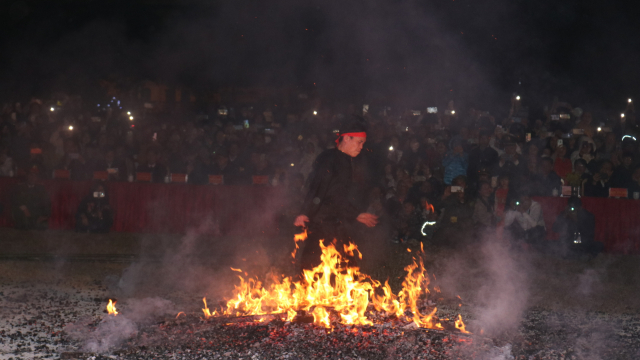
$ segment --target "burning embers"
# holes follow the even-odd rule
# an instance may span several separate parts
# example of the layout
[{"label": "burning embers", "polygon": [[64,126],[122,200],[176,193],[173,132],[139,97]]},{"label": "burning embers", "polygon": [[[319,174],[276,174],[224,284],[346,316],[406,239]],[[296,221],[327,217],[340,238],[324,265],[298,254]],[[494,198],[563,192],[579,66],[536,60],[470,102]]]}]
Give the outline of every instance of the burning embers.
[{"label": "burning embers", "polygon": [[[429,281],[423,263],[423,249],[405,269],[407,273],[399,293],[394,295],[387,280],[384,285],[369,276],[360,272],[358,267],[349,264],[332,243],[325,247],[321,240],[321,264],[310,270],[303,270],[301,281],[294,281],[289,277],[269,275],[265,284],[256,278],[246,278],[239,274],[240,284],[235,287],[233,298],[227,301],[226,308],[210,311],[205,298],[203,311],[206,318],[218,316],[238,316],[281,314],[288,321],[312,322],[320,327],[331,328],[337,323],[349,325],[374,325],[373,319],[398,320],[413,323],[419,327],[433,329],[456,329],[464,333],[468,333],[460,315],[453,325],[440,322],[436,315],[437,308],[428,308],[423,313],[419,306],[429,293],[428,287]],[[344,253],[351,256],[363,257],[354,244],[344,245]],[[299,243],[306,238],[306,233],[295,235],[296,250],[292,253],[294,257]],[[240,273],[239,269],[231,269]]]}]

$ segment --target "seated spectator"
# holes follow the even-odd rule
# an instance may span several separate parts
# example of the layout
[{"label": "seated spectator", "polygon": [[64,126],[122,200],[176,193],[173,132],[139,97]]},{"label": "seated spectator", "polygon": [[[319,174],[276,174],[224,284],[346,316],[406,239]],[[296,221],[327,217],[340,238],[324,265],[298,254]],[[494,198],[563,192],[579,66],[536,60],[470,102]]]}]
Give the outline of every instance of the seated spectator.
[{"label": "seated spectator", "polygon": [[488,182],[479,183],[478,195],[474,205],[474,211],[472,216],[472,220],[477,227],[484,229],[491,229],[496,226],[496,222],[493,199],[493,190]]},{"label": "seated spectator", "polygon": [[510,181],[509,176],[505,174],[498,177],[497,180],[498,186],[494,193],[494,199],[493,201],[496,220],[498,223],[502,223],[504,220],[504,215],[507,208],[507,204],[509,204],[512,196],[512,192],[510,188]]},{"label": "seated spectator", "polygon": [[456,246],[461,245],[472,239],[472,223],[473,209],[465,194],[466,187],[466,178],[463,176],[459,176],[452,181],[452,186],[446,187],[442,202],[436,207],[440,210],[440,217],[438,221],[438,229],[433,239],[434,243],[438,245]]},{"label": "seated spectator", "polygon": [[609,197],[609,190],[611,186],[611,178],[613,174],[613,164],[609,161],[604,161],[600,166],[599,171],[593,175],[590,179],[585,182],[584,187],[584,195],[591,197]]},{"label": "seated spectator", "polygon": [[151,149],[146,152],[146,164],[140,166],[135,170],[138,172],[147,172],[151,174],[151,182],[156,183],[160,183],[165,181],[165,178],[168,174],[168,170],[164,165],[157,163],[158,154],[156,150]]},{"label": "seated spectator", "polygon": [[80,232],[97,233],[108,233],[113,224],[113,212],[109,204],[109,199],[103,184],[98,184],[92,189],[94,190],[82,200],[78,208],[76,215],[76,231]]},{"label": "seated spectator", "polygon": [[224,151],[220,151],[215,157],[216,163],[212,166],[210,174],[213,175],[223,175],[223,181],[225,185],[237,185],[242,184],[247,182],[242,178],[242,174],[235,163],[231,163],[228,157]]},{"label": "seated spectator", "polygon": [[578,150],[574,151],[571,155],[571,160],[573,164],[577,159],[582,159],[586,162],[588,170],[594,170],[595,165],[595,161],[593,161],[595,158],[595,143],[589,138],[582,136],[580,144]]},{"label": "seated spectator", "polygon": [[576,197],[569,198],[567,206],[563,212],[557,217],[553,226],[553,231],[560,234],[561,253],[566,256],[568,255],[585,253],[590,255],[595,256],[603,250],[604,244],[595,241],[595,216],[582,207],[580,198]]},{"label": "seated spectator", "polygon": [[640,199],[640,166],[637,166],[633,172],[632,175],[631,181],[626,186],[628,190],[628,195],[630,199]]},{"label": "seated spectator", "polygon": [[445,156],[442,161],[442,165],[444,168],[444,184],[450,185],[453,179],[459,176],[467,174],[468,162],[468,155],[464,152],[461,139],[455,139],[451,143],[451,150]]},{"label": "seated spectator", "polygon": [[510,206],[505,215],[505,222],[504,224],[506,232],[510,234],[512,243],[517,244],[527,243],[539,249],[543,246],[543,241],[545,240],[546,232],[545,224],[541,205],[537,202],[532,200],[530,194],[522,194],[519,198],[512,200]]},{"label": "seated spectator", "polygon": [[14,166],[13,159],[9,156],[7,147],[2,147],[0,150],[0,176],[7,177],[14,176]]},{"label": "seated spectator", "polygon": [[127,169],[126,162],[122,159],[117,159],[115,150],[107,150],[105,157],[104,162],[101,163],[101,167],[95,171],[106,171],[108,174],[108,179],[111,181],[125,181],[127,178]]},{"label": "seated spectator", "polygon": [[634,161],[632,153],[624,153],[622,156],[622,161],[620,165],[616,167],[612,175],[611,183],[611,187],[618,188],[623,188],[627,187],[632,180],[633,166]]},{"label": "seated spectator", "polygon": [[519,155],[516,150],[518,145],[512,140],[505,137],[504,152],[500,157],[498,162],[491,171],[492,176],[496,176],[505,175],[509,177],[512,187],[514,186],[517,188],[520,182],[519,180],[523,175],[525,171],[524,164],[520,162]]},{"label": "seated spectator", "polygon": [[577,159],[573,165],[574,171],[566,176],[565,185],[575,187],[583,187],[584,182],[590,178],[587,168],[587,164],[585,160],[581,159]]},{"label": "seated spectator", "polygon": [[416,207],[414,203],[410,201],[405,201],[402,206],[402,210],[397,219],[397,223],[396,227],[398,231],[399,242],[405,242],[409,240],[416,240],[421,238],[422,236],[420,231],[423,223],[420,211]]},{"label": "seated spectator", "polygon": [[30,170],[27,175],[26,183],[19,184],[13,194],[11,210],[16,229],[30,230],[34,229],[41,230],[47,229],[51,210],[50,198],[43,185],[37,183],[38,179],[38,174],[36,170]]},{"label": "seated spectator", "polygon": [[58,169],[68,170],[70,173],[70,178],[73,180],[85,180],[86,178],[85,160],[81,154],[80,154],[78,146],[73,140],[69,139],[70,140],[65,141],[65,152],[63,157],[57,168]]},{"label": "seated spectator", "polygon": [[562,179],[565,179],[567,175],[572,172],[572,164],[571,159],[566,157],[567,149],[564,145],[556,147],[556,152],[551,156],[554,160],[553,165],[553,169],[558,176]]},{"label": "seated spectator", "polygon": [[553,160],[550,158],[542,158],[540,165],[540,173],[535,180],[535,188],[531,190],[538,196],[558,196],[561,192],[562,184],[560,176],[557,175],[553,169]]},{"label": "seated spectator", "polygon": [[192,165],[190,164],[188,167],[188,182],[192,184],[208,184],[209,181],[208,176],[213,173],[214,164],[211,159],[212,158],[209,153],[209,149],[205,147],[201,147]]},{"label": "seated spectator", "polygon": [[478,176],[481,169],[492,169],[498,161],[499,156],[496,150],[489,146],[490,137],[490,133],[486,131],[482,131],[478,139],[478,145],[471,150],[469,154],[469,159],[468,176],[471,182],[474,183],[478,180]]}]

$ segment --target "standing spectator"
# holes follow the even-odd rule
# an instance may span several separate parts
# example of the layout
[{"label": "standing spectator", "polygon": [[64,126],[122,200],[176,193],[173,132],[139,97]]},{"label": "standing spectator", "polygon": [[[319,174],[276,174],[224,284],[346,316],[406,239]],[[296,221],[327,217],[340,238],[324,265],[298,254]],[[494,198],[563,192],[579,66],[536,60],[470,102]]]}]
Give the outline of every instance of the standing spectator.
[{"label": "standing spectator", "polygon": [[442,161],[442,164],[444,168],[444,184],[450,185],[453,179],[459,176],[464,175],[466,176],[468,165],[468,155],[464,152],[461,140],[455,139],[457,141],[452,141],[451,146],[451,151],[446,154]]},{"label": "standing spectator", "polygon": [[600,166],[599,171],[592,176],[589,180],[585,182],[584,189],[584,195],[594,197],[609,197],[609,189],[611,186],[611,178],[613,174],[613,164],[609,161],[604,161]]},{"label": "standing spectator", "polygon": [[11,207],[14,222],[17,229],[32,230],[32,229],[43,230],[47,229],[48,225],[48,221],[51,211],[50,199],[43,185],[37,183],[38,177],[37,171],[32,170],[28,172],[26,183],[19,184],[17,188],[13,193],[12,208]]},{"label": "standing spectator", "polygon": [[113,213],[109,203],[109,199],[103,184],[98,183],[94,188],[92,192],[85,197],[81,202],[76,213],[76,231],[80,232],[97,233],[108,233],[113,224]]}]

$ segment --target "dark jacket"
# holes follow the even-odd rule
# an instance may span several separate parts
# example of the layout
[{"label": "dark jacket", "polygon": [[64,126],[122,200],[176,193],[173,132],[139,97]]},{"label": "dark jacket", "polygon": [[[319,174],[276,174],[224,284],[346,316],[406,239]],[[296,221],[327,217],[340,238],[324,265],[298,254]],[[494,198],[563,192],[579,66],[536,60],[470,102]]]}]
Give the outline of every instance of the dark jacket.
[{"label": "dark jacket", "polygon": [[364,212],[366,208],[361,197],[362,192],[358,190],[354,177],[352,157],[336,149],[331,149],[323,152],[315,159],[313,172],[309,175],[308,192],[302,207],[301,214],[306,215],[313,222],[340,222],[344,221],[353,222],[360,213]]}]

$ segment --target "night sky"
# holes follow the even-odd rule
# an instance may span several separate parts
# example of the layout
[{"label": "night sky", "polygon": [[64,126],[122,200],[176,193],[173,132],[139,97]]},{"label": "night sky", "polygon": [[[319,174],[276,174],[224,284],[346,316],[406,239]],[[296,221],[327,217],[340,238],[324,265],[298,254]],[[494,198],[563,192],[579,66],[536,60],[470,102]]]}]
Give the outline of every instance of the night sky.
[{"label": "night sky", "polygon": [[382,98],[400,100],[408,104],[439,103],[451,98],[482,108],[507,105],[509,94],[519,92],[530,103],[550,102],[554,95],[569,101],[604,108],[624,106],[626,97],[637,95],[640,31],[633,5],[608,1],[498,0],[367,1],[167,1],[5,1],[0,2],[0,96],[14,98],[48,95],[53,90],[86,93],[93,91],[99,78],[117,79],[123,83],[149,79],[176,85],[183,84],[198,90],[214,90],[221,86],[298,86],[302,89],[315,89],[322,95],[349,101],[369,101]]}]

